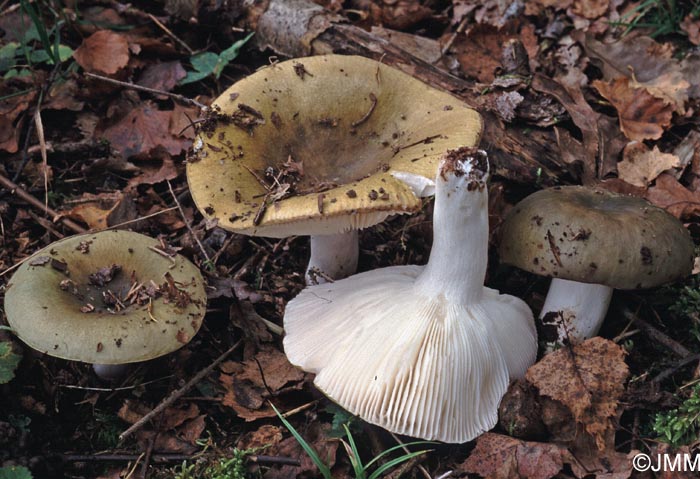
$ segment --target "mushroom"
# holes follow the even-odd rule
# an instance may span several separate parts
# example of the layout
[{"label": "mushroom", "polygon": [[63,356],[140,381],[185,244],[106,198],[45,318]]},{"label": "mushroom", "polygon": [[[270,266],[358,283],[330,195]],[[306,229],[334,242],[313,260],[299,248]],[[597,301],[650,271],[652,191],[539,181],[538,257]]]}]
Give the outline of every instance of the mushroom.
[{"label": "mushroom", "polygon": [[488,253],[487,160],[484,152],[473,148],[461,148],[444,154],[435,183],[434,240],[427,266],[395,266],[365,272],[331,283],[309,286],[287,304],[284,319],[284,348],[290,362],[316,375],[315,385],[336,403],[365,420],[393,432],[431,440],[458,443],[470,440],[496,424],[498,404],[505,392],[510,378],[521,377],[535,360],[537,349],[536,331],[531,311],[522,300],[484,287]]},{"label": "mushroom", "polygon": [[[358,252],[357,230],[377,224],[391,215],[415,212],[421,207],[421,200],[413,193],[435,176],[439,158],[447,149],[477,145],[482,129],[480,116],[455,97],[435,89],[397,70],[372,60],[356,56],[324,55],[287,61],[268,66],[234,84],[214,102],[208,118],[199,125],[199,132],[188,159],[187,176],[193,199],[203,215],[225,229],[247,235],[277,237],[311,234],[311,255],[306,280],[322,277],[341,278],[356,270]],[[412,188],[391,175],[398,171],[412,179]]]},{"label": "mushroom", "polygon": [[115,378],[124,368],[120,365],[152,359],[178,349],[190,341],[199,330],[206,308],[206,297],[203,280],[198,269],[182,256],[165,251],[159,241],[137,233],[113,230],[75,236],[58,241],[37,252],[19,267],[7,286],[4,303],[7,321],[21,340],[31,347],[51,356],[93,364],[97,374],[106,379]]},{"label": "mushroom", "polygon": [[614,288],[627,290],[653,287],[679,279],[691,273],[695,248],[688,232],[681,222],[665,211],[639,198],[612,193],[603,189],[575,186],[547,188],[528,196],[511,210],[501,226],[500,256],[502,261],[533,273],[553,278],[540,317],[544,325],[541,335],[544,342],[553,343],[580,342],[597,334],[605,317]]}]

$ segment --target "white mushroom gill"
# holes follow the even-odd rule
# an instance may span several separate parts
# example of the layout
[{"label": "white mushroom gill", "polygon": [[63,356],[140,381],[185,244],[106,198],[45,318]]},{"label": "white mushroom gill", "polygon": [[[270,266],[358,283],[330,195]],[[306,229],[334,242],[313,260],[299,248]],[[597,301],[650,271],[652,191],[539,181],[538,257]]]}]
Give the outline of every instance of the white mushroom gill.
[{"label": "white mushroom gill", "polygon": [[284,345],[290,361],[305,370],[316,373],[315,384],[334,401],[365,420],[395,432],[425,439],[456,443],[468,441],[494,426],[497,420],[497,408],[511,377],[520,377],[535,359],[537,348],[535,327],[531,312],[524,302],[483,286],[487,264],[488,232],[487,187],[488,168],[484,153],[468,147],[449,152],[442,161],[437,177],[434,216],[434,242],[427,266],[397,266],[361,273],[336,282],[308,287],[287,305],[284,321],[286,334]]}]

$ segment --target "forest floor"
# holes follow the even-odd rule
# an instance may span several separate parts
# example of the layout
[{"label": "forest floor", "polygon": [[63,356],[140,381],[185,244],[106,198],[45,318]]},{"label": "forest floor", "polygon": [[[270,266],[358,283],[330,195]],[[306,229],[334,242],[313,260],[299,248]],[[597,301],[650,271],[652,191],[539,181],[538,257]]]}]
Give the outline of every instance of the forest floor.
[{"label": "forest floor", "polygon": [[[127,376],[111,384],[96,377],[89,364],[62,360],[35,351],[14,336],[0,308],[0,478],[154,478],[321,477],[317,467],[272,409],[273,404],[328,465],[334,478],[360,477],[351,466],[346,423],[365,463],[403,440],[347,414],[313,387],[313,377],[291,366],[283,353],[281,327],[285,304],[302,290],[309,253],[308,237],[273,239],[232,234],[201,215],[190,196],[185,169],[201,110],[232,84],[284,56],[259,46],[255,20],[267,2],[248,7],[241,1],[185,0],[146,1],[0,0],[0,194],[0,298],[18,266],[38,250],[62,238],[85,231],[126,228],[157,238],[198,266],[206,277],[208,300],[205,320],[197,336],[176,352],[134,367]],[[459,79],[466,88],[456,94],[486,116],[501,131],[548,139],[557,168],[518,175],[519,149],[492,139],[481,147],[502,152],[488,191],[492,237],[487,286],[524,299],[535,312],[540,310],[550,280],[499,263],[496,247],[500,222],[515,203],[545,186],[581,183],[644,198],[682,220],[697,244],[700,240],[700,2],[601,0],[502,0],[316,0],[326,11]],[[430,449],[389,469],[382,477],[603,478],[652,477],[697,477],[697,472],[638,472],[631,461],[636,454],[697,454],[700,443],[700,269],[697,257],[693,276],[677,283],[645,291],[616,291],[600,337],[540,358],[524,379],[511,385],[495,429],[464,445],[422,444],[412,450]],[[426,264],[432,239],[432,201],[426,200],[420,213],[393,217],[360,233],[360,272],[393,265]],[[120,435],[175,391],[177,399],[121,440]],[[401,453],[393,451],[376,464],[384,464]],[[202,381],[187,383],[204,371]]]}]

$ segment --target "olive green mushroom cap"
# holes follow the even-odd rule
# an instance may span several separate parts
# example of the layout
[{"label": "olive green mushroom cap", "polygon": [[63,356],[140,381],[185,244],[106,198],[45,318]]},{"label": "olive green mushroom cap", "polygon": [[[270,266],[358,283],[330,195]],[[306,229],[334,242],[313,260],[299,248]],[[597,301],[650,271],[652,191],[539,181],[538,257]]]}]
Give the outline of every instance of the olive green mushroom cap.
[{"label": "olive green mushroom cap", "polygon": [[694,246],[687,229],[672,215],[640,198],[612,193],[606,190],[576,186],[565,186],[542,190],[529,196],[512,208],[501,227],[500,257],[502,261],[539,275],[587,283],[602,284],[617,289],[634,289],[654,287],[689,275],[693,266]]},{"label": "olive green mushroom cap", "polygon": [[203,280],[198,269],[183,256],[165,253],[159,241],[137,233],[116,230],[75,236],[58,241],[37,252],[20,266],[7,286],[4,305],[8,322],[20,339],[33,348],[49,355],[71,360],[103,364],[119,364],[149,360],[176,350],[190,341],[199,330],[206,308],[206,297]]},{"label": "olive green mushroom cap", "polygon": [[[211,116],[202,124],[188,160],[187,175],[194,202],[207,218],[218,220],[219,226],[244,234],[279,237],[301,234],[332,234],[376,224],[392,214],[412,212],[420,209],[421,201],[406,184],[392,177],[393,172],[406,172],[434,180],[440,156],[450,149],[477,145],[482,131],[482,122],[479,114],[455,98],[380,62],[356,56],[325,55],[285,61],[266,67],[233,85],[214,102]],[[279,175],[289,171],[289,164],[295,168],[290,176]],[[278,184],[274,178],[286,178]]]}]

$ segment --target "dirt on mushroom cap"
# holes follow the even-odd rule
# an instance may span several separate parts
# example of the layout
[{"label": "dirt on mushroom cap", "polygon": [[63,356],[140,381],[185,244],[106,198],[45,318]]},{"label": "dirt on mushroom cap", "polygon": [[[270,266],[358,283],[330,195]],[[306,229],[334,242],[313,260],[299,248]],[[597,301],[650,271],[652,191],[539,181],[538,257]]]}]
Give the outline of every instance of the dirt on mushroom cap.
[{"label": "dirt on mushroom cap", "polygon": [[[416,211],[421,203],[406,185],[391,176],[391,171],[407,171],[433,179],[440,155],[449,149],[477,144],[483,127],[479,115],[453,96],[434,89],[402,72],[365,58],[353,56],[327,55],[284,62],[265,68],[235,84],[215,101],[211,120],[203,124],[188,162],[188,179],[194,200],[205,216],[218,219],[220,226],[241,233],[271,236],[331,233],[375,224],[391,214]],[[303,165],[304,173],[284,199],[270,200],[271,189],[280,190],[274,179],[289,160]],[[307,74],[299,75],[299,63]]]},{"label": "dirt on mushroom cap", "polygon": [[[104,364],[117,364],[147,360],[174,351],[191,340],[199,329],[206,309],[206,297],[203,280],[198,269],[184,257],[162,251],[158,240],[133,232],[116,230],[70,237],[52,244],[37,252],[19,268],[10,281],[5,298],[5,309],[8,321],[18,337],[30,346],[49,355],[72,360]],[[162,285],[163,292],[143,301],[126,302],[117,308],[116,303],[127,297],[129,289],[134,287],[134,281],[144,285]],[[101,285],[95,283],[95,273],[106,268],[113,271],[113,276]],[[189,301],[182,301],[170,288],[175,288],[188,297]],[[52,267],[53,263],[66,265],[60,268]],[[89,240],[89,250],[83,247]],[[112,265],[121,267],[119,272]]]},{"label": "dirt on mushroom cap", "polygon": [[529,196],[513,208],[502,225],[500,255],[502,261],[539,275],[588,283],[602,284],[618,289],[633,289],[654,287],[690,275],[693,263],[693,243],[687,230],[675,217],[639,198],[620,195],[603,190],[576,186],[548,188]]}]

